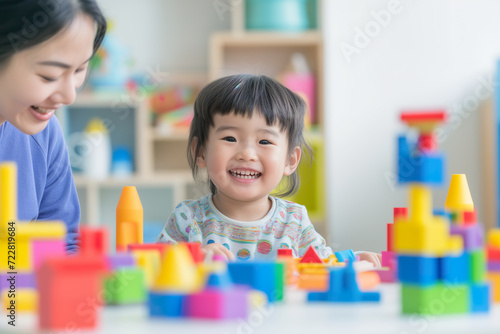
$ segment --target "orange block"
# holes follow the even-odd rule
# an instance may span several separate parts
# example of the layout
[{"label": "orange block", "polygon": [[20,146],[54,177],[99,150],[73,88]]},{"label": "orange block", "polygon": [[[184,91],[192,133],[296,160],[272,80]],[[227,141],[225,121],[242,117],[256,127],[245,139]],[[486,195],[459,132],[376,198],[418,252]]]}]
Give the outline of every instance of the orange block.
[{"label": "orange block", "polygon": [[124,186],[116,210],[116,251],[126,251],[128,244],[143,244],[143,208],[139,196],[135,187],[133,186]]},{"label": "orange block", "polygon": [[361,272],[357,274],[357,281],[359,289],[363,291],[366,290],[372,290],[376,288],[380,283],[380,277],[377,272],[373,271],[364,271],[366,272]]},{"label": "orange block", "polygon": [[328,272],[323,273],[315,274],[300,274],[298,281],[298,288],[300,289],[312,291],[327,291],[329,287],[328,282],[329,277]]},{"label": "orange block", "polygon": [[487,279],[491,281],[492,292],[492,296],[493,302],[498,303],[500,303],[500,272],[488,272],[487,277],[489,278]]}]

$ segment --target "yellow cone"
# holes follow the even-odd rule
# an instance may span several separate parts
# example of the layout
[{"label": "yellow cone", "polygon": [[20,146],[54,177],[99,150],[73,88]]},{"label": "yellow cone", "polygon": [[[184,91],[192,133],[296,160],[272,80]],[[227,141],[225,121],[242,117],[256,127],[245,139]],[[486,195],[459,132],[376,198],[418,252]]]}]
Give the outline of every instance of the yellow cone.
[{"label": "yellow cone", "polygon": [[187,247],[181,243],[167,248],[165,252],[161,269],[155,284],[154,289],[158,291],[164,291],[184,293],[193,293],[199,286],[198,271],[190,253]]},{"label": "yellow cone", "polygon": [[465,174],[453,174],[452,177],[449,188],[445,204],[445,208],[451,211],[474,211],[474,206]]}]

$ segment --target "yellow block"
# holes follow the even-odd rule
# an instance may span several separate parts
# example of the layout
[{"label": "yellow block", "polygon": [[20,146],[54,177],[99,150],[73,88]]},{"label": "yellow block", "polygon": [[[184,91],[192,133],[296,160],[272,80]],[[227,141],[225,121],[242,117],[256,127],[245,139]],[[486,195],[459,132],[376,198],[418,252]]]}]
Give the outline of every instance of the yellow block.
[{"label": "yellow block", "polygon": [[488,272],[487,275],[488,280],[491,282],[492,292],[492,296],[493,302],[498,303],[500,303],[500,272]]},{"label": "yellow block", "polygon": [[413,254],[417,255],[422,254],[434,256],[443,256],[447,254],[453,254],[460,253],[463,248],[463,241],[460,236],[450,235],[448,225],[444,219],[440,217],[432,217],[430,221],[426,223],[401,220],[394,224],[394,244],[396,252],[404,254]]},{"label": "yellow block", "polygon": [[[66,226],[64,223],[56,221],[39,221],[35,223],[29,223],[19,222],[15,224],[15,233],[13,237],[15,240],[15,270],[33,270],[32,251],[32,240],[60,240],[65,238],[66,234]],[[9,270],[8,256],[13,254],[3,250],[0,254],[0,270],[5,271]],[[4,244],[8,245],[9,241],[9,235],[0,235],[0,244]]]},{"label": "yellow block", "polygon": [[4,162],[0,164],[0,235],[7,234],[7,222],[17,221],[17,165],[13,162]]},{"label": "yellow block", "polygon": [[187,247],[183,244],[176,244],[166,249],[160,271],[155,283],[153,289],[159,291],[167,291],[185,293],[191,293],[196,291],[199,287],[200,278],[198,270]]},{"label": "yellow block", "polygon": [[500,229],[496,228],[497,229],[491,229],[488,233],[488,245],[490,245],[494,247],[500,247]]},{"label": "yellow block", "polygon": [[429,187],[418,184],[411,184],[409,187],[409,206],[410,220],[417,224],[424,224],[430,220],[433,214],[432,207],[432,195],[431,190]]},{"label": "yellow block", "polygon": [[159,273],[161,264],[161,258],[160,253],[156,250],[133,250],[131,253],[135,259],[138,267],[144,270],[146,284],[149,288],[153,286]]},{"label": "yellow block", "polygon": [[474,211],[474,206],[465,174],[453,174],[452,177],[449,188],[445,204],[445,208],[451,211],[459,210],[462,211]]},{"label": "yellow block", "polygon": [[15,300],[15,307],[16,311],[23,312],[37,312],[38,308],[38,290],[31,288],[17,288],[15,292],[15,298],[10,298],[9,295],[8,290],[2,291],[2,300],[3,310],[7,309],[11,304],[11,300]]}]

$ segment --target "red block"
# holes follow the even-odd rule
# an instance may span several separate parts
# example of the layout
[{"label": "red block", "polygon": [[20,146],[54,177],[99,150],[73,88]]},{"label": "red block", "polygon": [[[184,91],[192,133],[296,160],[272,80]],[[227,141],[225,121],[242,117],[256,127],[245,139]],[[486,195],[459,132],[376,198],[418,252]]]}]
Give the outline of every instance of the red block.
[{"label": "red block", "polygon": [[472,225],[476,223],[477,221],[476,212],[475,210],[473,211],[467,212],[463,212],[463,221],[465,225]]},{"label": "red block", "polygon": [[498,247],[487,246],[487,257],[488,261],[500,261],[500,248]]},{"label": "red block", "polygon": [[387,251],[391,252],[394,251],[393,246],[394,225],[393,223],[388,223],[387,226]]},{"label": "red block", "polygon": [[309,246],[309,248],[304,255],[301,260],[300,263],[323,263],[317,252],[315,247],[311,246]]},{"label": "red block", "polygon": [[279,258],[281,256],[286,257],[293,257],[293,250],[289,248],[280,248],[282,249],[278,249],[277,254]]},{"label": "red block", "polygon": [[41,330],[57,330],[72,331],[84,329],[95,329],[98,322],[97,310],[103,303],[101,275],[105,272],[106,265],[103,257],[99,257],[83,255],[70,256],[72,257],[51,258],[44,262],[37,273],[37,281],[39,293],[39,325]]},{"label": "red block", "polygon": [[109,242],[108,231],[106,228],[82,227],[80,229],[80,253],[85,254],[104,255],[108,253],[109,246]]},{"label": "red block", "polygon": [[407,219],[408,217],[408,208],[404,207],[399,207],[401,208],[395,207],[393,210],[393,222],[396,222],[396,220],[401,219]]},{"label": "red block", "polygon": [[406,122],[411,121],[411,122],[420,121],[443,122],[446,118],[446,111],[442,110],[434,110],[430,111],[424,111],[420,112],[406,111],[401,114],[401,120]]},{"label": "red block", "polygon": [[204,255],[201,249],[201,244],[197,242],[188,242],[190,243],[185,243],[185,244],[188,248],[192,256],[195,263],[202,263],[204,258]]}]

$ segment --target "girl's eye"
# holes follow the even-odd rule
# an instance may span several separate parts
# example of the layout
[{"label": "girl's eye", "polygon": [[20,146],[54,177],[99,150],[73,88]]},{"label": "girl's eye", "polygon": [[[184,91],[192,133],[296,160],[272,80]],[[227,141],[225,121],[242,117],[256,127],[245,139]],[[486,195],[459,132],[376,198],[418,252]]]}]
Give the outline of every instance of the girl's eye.
[{"label": "girl's eye", "polygon": [[45,81],[48,82],[52,82],[56,81],[56,79],[48,77],[42,75],[38,75]]},{"label": "girl's eye", "polygon": [[224,137],[223,140],[225,141],[232,142],[236,142],[236,139],[233,137],[227,136],[229,137]]},{"label": "girl's eye", "polygon": [[85,68],[79,68],[75,70],[75,73],[79,73],[84,71],[87,69]]},{"label": "girl's eye", "polygon": [[261,140],[260,139],[259,144],[267,145],[272,144],[270,141],[266,140]]}]

